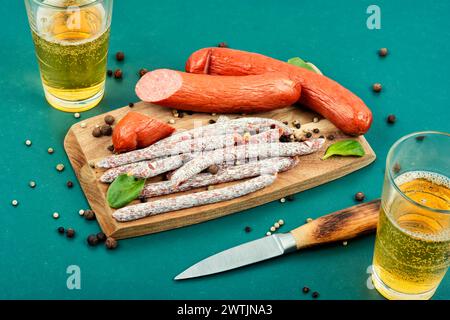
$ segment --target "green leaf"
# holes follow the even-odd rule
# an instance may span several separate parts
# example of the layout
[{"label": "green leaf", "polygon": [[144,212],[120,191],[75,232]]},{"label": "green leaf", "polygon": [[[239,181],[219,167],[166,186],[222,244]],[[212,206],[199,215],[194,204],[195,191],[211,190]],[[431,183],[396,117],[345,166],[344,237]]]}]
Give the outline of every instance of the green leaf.
[{"label": "green leaf", "polygon": [[309,62],[306,62],[302,59],[298,57],[295,57],[288,60],[287,63],[303,68],[304,68],[319,74],[323,74],[322,73],[316,66]]},{"label": "green leaf", "polygon": [[144,187],[145,183],[145,179],[138,179],[133,176],[130,176],[126,174],[121,174],[123,175],[118,176],[109,187],[107,193],[107,200],[111,208],[120,208],[126,205],[137,198]]},{"label": "green leaf", "polygon": [[354,140],[344,140],[335,143],[329,146],[322,160],[324,160],[330,157],[335,155],[346,156],[356,156],[361,157],[365,155],[365,152],[363,148],[359,142]]}]

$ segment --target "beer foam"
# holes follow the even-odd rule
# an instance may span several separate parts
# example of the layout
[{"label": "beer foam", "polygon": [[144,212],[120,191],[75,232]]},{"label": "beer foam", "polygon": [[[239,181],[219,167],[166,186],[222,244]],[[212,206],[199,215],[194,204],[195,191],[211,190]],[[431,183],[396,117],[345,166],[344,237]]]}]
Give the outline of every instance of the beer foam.
[{"label": "beer foam", "polygon": [[426,171],[409,171],[411,172],[406,172],[402,174],[394,179],[395,183],[399,186],[403,184],[411,181],[417,179],[424,179],[429,181],[435,184],[443,186],[450,189],[450,178],[446,176],[434,172]]}]

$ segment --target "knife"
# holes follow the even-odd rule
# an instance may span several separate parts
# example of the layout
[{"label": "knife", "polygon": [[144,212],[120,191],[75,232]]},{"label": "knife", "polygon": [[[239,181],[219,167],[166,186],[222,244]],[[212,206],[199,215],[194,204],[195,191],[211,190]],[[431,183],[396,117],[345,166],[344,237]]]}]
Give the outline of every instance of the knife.
[{"label": "knife", "polygon": [[219,273],[276,257],[298,250],[322,244],[345,240],[369,233],[375,230],[377,224],[380,205],[380,199],[343,209],[314,220],[299,227],[287,233],[276,234],[246,243],[234,247],[211,256],[193,265],[175,277],[174,280],[179,280],[204,276]]}]

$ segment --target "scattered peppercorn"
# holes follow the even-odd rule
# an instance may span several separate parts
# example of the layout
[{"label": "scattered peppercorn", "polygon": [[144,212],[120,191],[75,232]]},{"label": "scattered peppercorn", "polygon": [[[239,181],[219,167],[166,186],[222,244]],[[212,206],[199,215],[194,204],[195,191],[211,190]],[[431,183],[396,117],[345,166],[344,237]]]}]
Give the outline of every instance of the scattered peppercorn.
[{"label": "scattered peppercorn", "polygon": [[220,168],[216,165],[212,165],[208,167],[207,170],[210,173],[214,175],[218,173],[219,169]]},{"label": "scattered peppercorn", "polygon": [[26,146],[31,146],[32,144],[31,140],[26,140],[25,143]]},{"label": "scattered peppercorn", "polygon": [[280,142],[290,142],[290,137],[287,135],[281,135],[279,139]]},{"label": "scattered peppercorn", "polygon": [[217,122],[213,119],[211,119],[207,122],[210,124],[214,124]]},{"label": "scattered peppercorn", "polygon": [[314,127],[313,132],[317,134],[318,133],[321,131],[317,128],[315,128]]},{"label": "scattered peppercorn", "polygon": [[63,234],[65,233],[65,231],[64,227],[58,227],[57,229],[58,233]]},{"label": "scattered peppercorn", "polygon": [[106,124],[100,127],[100,132],[101,130],[102,135],[107,136],[111,136],[113,131],[112,127],[110,125]]},{"label": "scattered peppercorn", "polygon": [[142,204],[143,203],[147,202],[147,198],[144,196],[139,196],[139,200]]},{"label": "scattered peppercorn", "polygon": [[84,215],[85,211],[82,209],[79,210],[79,215],[82,216]]},{"label": "scattered peppercorn", "polygon": [[134,106],[134,103],[131,102],[127,105],[131,108],[135,107]]},{"label": "scattered peppercorn", "polygon": [[285,125],[288,125],[289,124],[288,121],[283,121],[284,126]]},{"label": "scattered peppercorn", "polygon": [[271,232],[275,232],[276,230],[276,229],[273,225],[270,229]]},{"label": "scattered peppercorn", "polygon": [[373,91],[378,93],[382,91],[382,85],[379,83],[375,83],[374,85],[373,83],[372,89],[373,87]]},{"label": "scattered peppercorn", "polygon": [[84,211],[84,215],[83,215],[86,220],[95,220],[95,215],[94,211],[88,209]]},{"label": "scattered peppercorn", "polygon": [[335,136],[331,134],[327,136],[327,139],[332,141],[333,140],[335,139]]},{"label": "scattered peppercorn", "polygon": [[278,229],[280,228],[280,224],[277,222],[275,222],[274,225],[275,228]]},{"label": "scattered peppercorn", "polygon": [[415,139],[420,142],[424,140],[425,138],[425,136],[417,136]]},{"label": "scattered peppercorn", "polygon": [[92,234],[87,237],[87,243],[91,246],[95,246],[97,245],[99,241],[96,235]]},{"label": "scattered peppercorn", "polygon": [[114,145],[109,145],[107,148],[108,151],[113,152],[114,152]]},{"label": "scattered peppercorn", "polygon": [[57,164],[56,169],[57,171],[62,172],[64,170],[65,166],[62,164]]},{"label": "scattered peppercorn", "polygon": [[75,235],[75,230],[71,228],[68,228],[66,231],[66,236],[69,238],[73,238]]},{"label": "scattered peppercorn", "polygon": [[59,217],[59,213],[58,212],[54,212],[52,216],[54,219],[58,219]]},{"label": "scattered peppercorn", "polygon": [[319,293],[317,292],[313,292],[312,295],[313,298],[315,299],[319,297]]},{"label": "scattered peppercorn", "polygon": [[399,173],[401,171],[401,167],[399,163],[395,163],[392,169],[394,173]]},{"label": "scattered peppercorn", "polygon": [[307,218],[306,221],[306,223],[309,223],[313,221],[313,219],[311,218]]},{"label": "scattered peppercorn", "polygon": [[307,137],[305,138],[311,138],[312,137],[312,133],[311,132],[307,132],[305,136]]},{"label": "scattered peppercorn", "polygon": [[282,203],[285,203],[286,201],[286,199],[284,197],[280,199],[281,204]]},{"label": "scattered peppercorn", "polygon": [[50,147],[49,147],[47,151],[49,154],[53,154],[54,153],[54,149]]},{"label": "scattered peppercorn", "polygon": [[119,61],[123,61],[125,57],[124,53],[121,51],[120,51],[116,53],[116,60]]},{"label": "scattered peppercorn", "polygon": [[105,234],[106,233],[100,232],[96,234],[96,238],[97,238],[99,242],[105,242],[107,238]]},{"label": "scattered peppercorn", "polygon": [[31,188],[35,188],[36,186],[36,182],[34,181],[29,181],[29,185]]},{"label": "scattered peppercorn", "polygon": [[319,122],[319,118],[318,117],[314,117],[313,120],[314,124],[315,123]]},{"label": "scattered peppercorn", "polygon": [[287,201],[291,201],[290,202],[295,200],[295,199],[294,195],[288,195],[286,198]]},{"label": "scattered peppercorn", "polygon": [[102,133],[100,127],[95,127],[92,132],[92,135],[95,137],[101,137],[102,135]]},{"label": "scattered peppercorn", "polygon": [[107,76],[110,77],[113,75],[113,71],[109,69],[107,71]]},{"label": "scattered peppercorn", "polygon": [[192,111],[187,111],[185,112],[189,115],[193,115],[195,113]]},{"label": "scattered peppercorn", "polygon": [[309,287],[305,287],[307,286],[303,287],[302,292],[303,290],[303,294],[304,292],[305,294],[309,292],[310,291]]},{"label": "scattered peppercorn", "polygon": [[109,125],[111,125],[115,122],[115,118],[114,117],[110,115],[106,115],[104,119],[105,123]]},{"label": "scattered peppercorn", "polygon": [[178,116],[179,118],[183,118],[184,116],[184,112],[179,112]]},{"label": "scattered peppercorn", "polygon": [[379,49],[379,56],[382,57],[386,57],[388,54],[388,49],[386,48],[383,48]]},{"label": "scattered peppercorn", "polygon": [[175,120],[173,119],[171,119],[167,122],[170,124],[175,124]]},{"label": "scattered peppercorn", "polygon": [[392,124],[394,124],[396,121],[396,116],[391,114],[391,116],[390,114],[387,118],[387,123]]},{"label": "scattered peppercorn", "polygon": [[278,222],[278,223],[280,226],[284,225],[284,220],[280,219]]},{"label": "scattered peppercorn", "polygon": [[146,68],[141,68],[138,73],[140,77],[144,76],[148,71]]},{"label": "scattered peppercorn", "polygon": [[355,195],[355,200],[360,202],[364,200],[365,198],[365,196],[363,192],[357,192]]},{"label": "scattered peppercorn", "polygon": [[297,123],[294,125],[296,129],[300,129],[301,128],[301,124],[299,123]]},{"label": "scattered peppercorn", "polygon": [[74,184],[73,183],[73,182],[69,180],[69,182],[68,180],[66,184],[68,188],[72,188]]},{"label": "scattered peppercorn", "polygon": [[80,113],[76,112],[75,114],[74,112],[74,118],[78,119],[79,118],[81,117]]},{"label": "scattered peppercorn", "polygon": [[320,135],[319,137],[320,139],[324,139],[325,138],[324,135]]},{"label": "scattered peppercorn", "polygon": [[114,78],[118,79],[122,79],[123,77],[123,73],[121,69],[116,69],[114,72]]},{"label": "scattered peppercorn", "polygon": [[217,46],[221,48],[228,48],[229,47],[227,43],[225,42],[220,42]]},{"label": "scattered peppercorn", "polygon": [[269,230],[266,234],[266,236],[271,236],[272,234]]},{"label": "scattered peppercorn", "polygon": [[12,200],[11,204],[15,207],[18,206],[19,203],[18,200]]},{"label": "scattered peppercorn", "polygon": [[343,243],[343,246],[347,246],[348,244],[348,242],[347,241],[343,241],[342,245]]},{"label": "scattered peppercorn", "polygon": [[80,125],[81,128],[86,128],[87,126],[88,125],[84,122],[81,122]]},{"label": "scattered peppercorn", "polygon": [[247,226],[246,226],[244,230],[247,234],[248,233],[252,231],[251,227]]},{"label": "scattered peppercorn", "polygon": [[112,250],[110,249],[114,249],[117,248],[118,244],[118,242],[114,239],[110,237],[108,237],[105,242],[105,244],[106,248]]}]

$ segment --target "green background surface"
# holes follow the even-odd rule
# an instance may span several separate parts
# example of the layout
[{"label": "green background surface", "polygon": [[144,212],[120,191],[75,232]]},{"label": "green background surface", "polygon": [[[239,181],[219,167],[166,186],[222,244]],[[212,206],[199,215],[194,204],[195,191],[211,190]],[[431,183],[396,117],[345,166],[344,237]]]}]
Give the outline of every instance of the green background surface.
[{"label": "green background surface", "polygon": [[[369,30],[366,26],[366,9],[373,1],[308,1],[304,0],[268,1],[233,0],[219,1],[157,1],[119,0],[115,2],[109,60],[110,69],[119,65],[124,71],[123,81],[108,80],[105,98],[98,108],[82,114],[82,119],[117,108],[137,99],[133,91],[140,67],[182,69],[186,59],[193,50],[226,41],[231,47],[258,52],[284,60],[297,55],[312,61],[326,74],[337,80],[362,97],[374,112],[373,126],[366,136],[379,157],[372,165],[345,177],[297,195],[294,202],[275,202],[213,221],[153,235],[121,241],[117,251],[108,251],[102,246],[91,248],[86,245],[87,234],[100,231],[98,225],[80,218],[77,210],[89,206],[77,182],[72,190],[65,187],[66,180],[77,181],[63,149],[63,139],[68,128],[77,121],[73,116],[50,108],[44,99],[23,1],[1,2],[0,93],[2,112],[0,119],[0,220],[0,298],[51,298],[74,299],[90,298],[211,299],[312,299],[300,291],[305,285],[320,292],[322,299],[383,299],[376,291],[367,288],[368,269],[372,260],[374,235],[351,241],[348,246],[337,245],[301,252],[224,274],[177,283],[171,279],[187,267],[212,253],[262,236],[275,221],[281,218],[286,221],[285,232],[302,224],[307,217],[314,218],[354,204],[353,194],[363,190],[368,200],[380,197],[386,153],[395,140],[410,132],[431,129],[449,132],[450,27],[450,1],[376,1],[382,11],[382,30]],[[68,290],[66,269],[70,264],[81,267],[81,290]],[[435,299],[450,299],[450,281],[447,275],[436,294]],[[56,229],[59,225],[76,228],[77,236],[72,240],[58,235]],[[385,88],[380,95],[372,94],[370,87],[373,82],[381,82]],[[116,63],[112,54],[121,49],[127,54],[124,63]],[[381,60],[376,53],[379,47],[389,47],[390,55]],[[399,119],[393,127],[386,124],[385,117],[393,112]],[[59,162],[66,164],[66,170],[59,174],[54,168]],[[38,182],[35,190],[28,187],[29,179]],[[20,205],[14,209],[11,205],[11,199],[19,199]],[[52,219],[51,215],[56,210],[62,215],[59,220]],[[32,147],[24,146],[25,139],[32,139]],[[50,156],[46,151],[51,145],[56,152]],[[247,224],[254,230],[250,233],[242,231]]]}]

